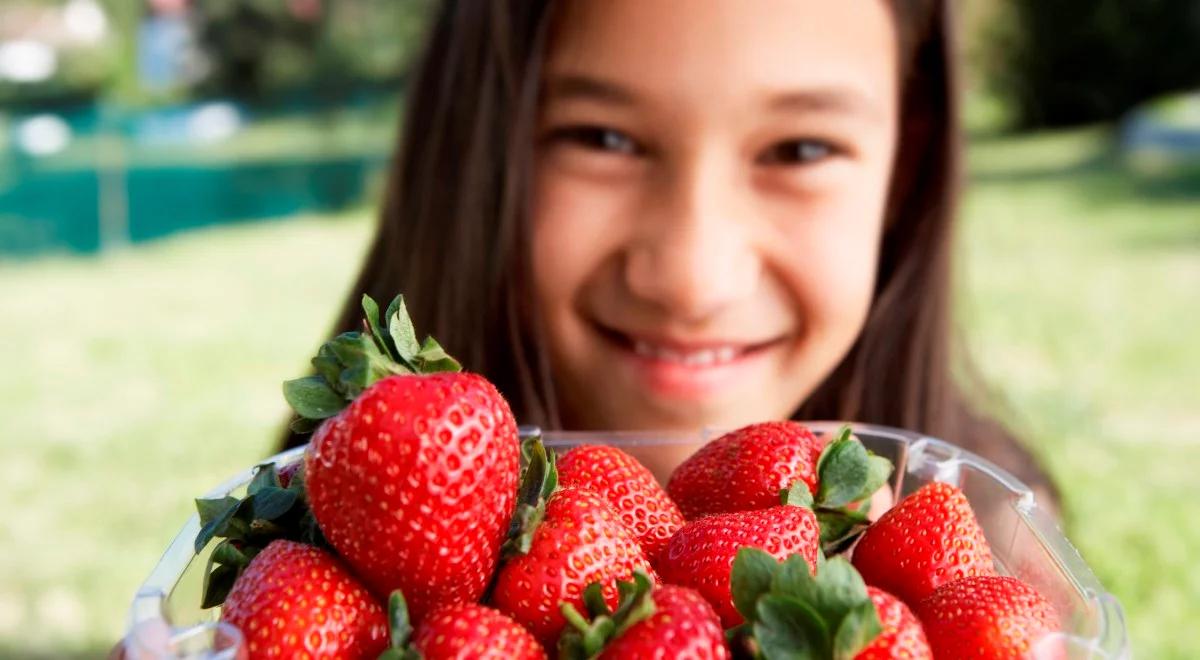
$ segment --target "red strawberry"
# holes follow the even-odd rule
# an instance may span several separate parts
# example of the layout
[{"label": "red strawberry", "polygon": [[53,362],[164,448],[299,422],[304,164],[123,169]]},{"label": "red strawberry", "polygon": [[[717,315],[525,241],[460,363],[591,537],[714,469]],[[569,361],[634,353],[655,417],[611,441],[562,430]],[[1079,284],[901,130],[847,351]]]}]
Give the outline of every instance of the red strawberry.
[{"label": "red strawberry", "polygon": [[709,603],[694,590],[671,585],[653,586],[646,574],[636,574],[634,583],[623,583],[621,604],[615,613],[610,612],[593,585],[589,587],[587,600],[591,610],[592,621],[584,620],[573,606],[564,605],[563,612],[572,624],[559,643],[559,660],[594,658],[602,660],[617,660],[625,658],[669,658],[683,660],[724,660],[730,657],[719,618]]},{"label": "red strawberry", "polygon": [[694,590],[683,587],[664,585],[654,590],[652,596],[654,608],[653,614],[624,631],[599,657],[607,659],[638,658],[712,659],[719,660],[729,657],[720,620],[709,603]]},{"label": "red strawberry", "polygon": [[[390,335],[386,337],[374,319],[379,311],[367,297],[363,305],[373,334],[345,333],[324,346],[313,362],[320,375],[287,383],[284,390],[296,410],[307,418],[331,417],[316,430],[306,461],[305,476],[311,509],[325,537],[370,588],[380,597],[402,588],[415,623],[434,605],[479,601],[492,575],[513,509],[519,474],[519,445],[515,420],[504,399],[489,381],[475,374],[443,372],[458,367],[430,338],[419,346],[400,297],[388,310]],[[351,404],[339,413],[336,408],[347,398]]]},{"label": "red strawberry", "polygon": [[581,487],[590,489],[604,497],[616,510],[622,522],[635,536],[651,562],[657,567],[659,555],[665,550],[670,537],[686,522],[678,508],[648,469],[631,456],[617,447],[584,445],[573,448],[558,459],[557,466],[560,484],[565,487]]},{"label": "red strawberry", "polygon": [[853,561],[866,583],[884,590],[913,606],[939,586],[951,580],[966,576],[995,574],[991,551],[966,497],[957,487],[939,482],[932,482],[922,487],[888,511],[864,532],[854,550]]},{"label": "red strawberry", "polygon": [[855,660],[932,660],[933,656],[919,620],[905,604],[894,596],[877,588],[868,586],[867,593],[874,605],[882,627],[882,632],[866,647],[855,656]]},{"label": "red strawberry", "polygon": [[533,438],[522,447],[529,461],[522,481],[519,503],[504,551],[505,560],[498,572],[490,600],[495,607],[527,628],[547,647],[554,644],[566,623],[560,609],[562,601],[576,606],[582,603],[584,589],[591,583],[599,583],[602,598],[612,606],[618,602],[617,580],[628,580],[636,569],[650,571],[649,563],[636,540],[604,498],[590,490],[578,488],[558,489],[557,471],[540,438]]},{"label": "red strawberry", "polygon": [[824,445],[807,427],[790,420],[750,425],[731,432],[707,444],[677,467],[668,482],[667,490],[688,520],[710,514],[767,508],[778,504],[780,491],[789,487],[798,480],[804,482],[812,494],[818,493],[817,464]]},{"label": "red strawberry", "polygon": [[270,657],[375,658],[386,646],[387,623],[384,611],[369,593],[334,557],[315,547],[291,541],[279,540],[271,543],[251,561],[226,598],[220,618],[242,630],[251,660]]},{"label": "red strawberry", "polygon": [[545,651],[528,631],[506,616],[493,609],[472,603],[440,606],[429,612],[422,623],[413,632],[406,603],[401,591],[396,590],[389,599],[390,647],[378,660],[409,660],[455,658],[465,658],[487,660],[546,660]]},{"label": "red strawberry", "polygon": [[364,392],[342,414],[322,426],[315,435],[307,462],[307,484],[312,511],[327,539],[377,594],[401,588],[409,595],[414,620],[419,622],[425,611],[434,604],[472,602],[481,598],[495,564],[513,508],[518,478],[518,442],[515,422],[503,399],[490,383],[473,373],[388,377]]},{"label": "red strawberry", "polygon": [[[1043,636],[1060,629],[1059,619],[1052,605],[1031,586],[1014,577],[988,575],[961,578],[944,584],[916,606],[915,610],[923,625],[935,658],[941,659],[973,658],[1002,660],[1025,658]],[[1047,642],[1047,646],[1039,647],[1039,657],[1060,657],[1064,650],[1055,642]]]},{"label": "red strawberry", "polygon": [[543,660],[548,656],[530,632],[505,615],[493,609],[475,604],[457,604],[439,608],[430,613],[423,624],[415,632],[412,645],[427,658],[477,658],[481,660]]},{"label": "red strawberry", "polygon": [[529,629],[545,645],[552,646],[566,622],[559,609],[560,601],[581,605],[584,588],[592,582],[602,582],[604,600],[615,606],[618,600],[617,581],[629,579],[637,568],[650,570],[649,563],[640,547],[605,499],[591,491],[583,489],[563,489],[555,492],[546,503],[544,517],[534,532],[527,553],[513,556],[500,569],[492,599],[495,607]]},{"label": "red strawberry", "polygon": [[746,547],[759,548],[780,560],[794,554],[802,556],[810,568],[816,566],[820,540],[817,520],[813,510],[803,506],[779,505],[768,509],[711,515],[688,523],[672,537],[662,564],[661,578],[664,582],[694,588],[712,605],[726,628],[735,626],[744,621],[731,600],[730,571],[739,550]]}]

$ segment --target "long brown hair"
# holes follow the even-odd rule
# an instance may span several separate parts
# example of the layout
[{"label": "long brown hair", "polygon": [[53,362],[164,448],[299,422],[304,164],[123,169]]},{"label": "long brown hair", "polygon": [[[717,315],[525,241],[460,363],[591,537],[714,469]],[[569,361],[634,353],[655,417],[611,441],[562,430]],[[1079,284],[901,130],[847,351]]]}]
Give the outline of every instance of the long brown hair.
[{"label": "long brown hair", "polygon": [[[487,376],[504,393],[520,421],[554,429],[560,424],[547,357],[541,350],[530,282],[528,204],[541,64],[555,3],[547,0],[500,3],[483,0],[445,0],[433,16],[427,43],[410,83],[401,136],[378,229],[363,268],[334,328],[339,332],[359,327],[361,293],[386,301],[401,290],[420,331],[435,335],[467,368]],[[859,339],[837,368],[796,412],[797,419],[845,419],[903,427],[952,440],[999,463],[1030,484],[1053,494],[1053,489],[1028,452],[999,425],[975,413],[964,388],[980,391],[958,346],[951,315],[953,222],[960,169],[958,90],[950,2],[943,0],[893,0],[902,53],[901,133],[872,309]],[[301,444],[306,438],[289,435],[287,445]]]}]

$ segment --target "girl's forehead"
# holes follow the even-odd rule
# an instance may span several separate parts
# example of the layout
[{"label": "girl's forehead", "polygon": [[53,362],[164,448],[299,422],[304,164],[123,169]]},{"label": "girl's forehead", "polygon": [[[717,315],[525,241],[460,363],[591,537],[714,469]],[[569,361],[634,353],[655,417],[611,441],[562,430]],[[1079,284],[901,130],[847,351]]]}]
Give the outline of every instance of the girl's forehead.
[{"label": "girl's forehead", "polygon": [[579,75],[620,82],[646,94],[664,95],[728,89],[773,91],[809,87],[852,86],[867,94],[886,97],[895,91],[897,54],[896,33],[891,7],[882,0],[856,0],[852,2],[832,2],[825,0],[568,0],[557,22],[546,64],[549,77]]}]

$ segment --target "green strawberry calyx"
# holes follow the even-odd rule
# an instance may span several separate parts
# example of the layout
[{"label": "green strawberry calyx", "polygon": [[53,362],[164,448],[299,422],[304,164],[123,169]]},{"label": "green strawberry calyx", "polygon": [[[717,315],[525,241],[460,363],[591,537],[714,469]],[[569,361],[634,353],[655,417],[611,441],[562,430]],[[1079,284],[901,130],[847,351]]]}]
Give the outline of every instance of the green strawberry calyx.
[{"label": "green strawberry calyx", "polygon": [[825,446],[817,462],[818,488],[814,496],[801,480],[780,492],[783,503],[813,508],[820,525],[822,550],[828,555],[835,555],[849,547],[870,522],[866,514],[870,499],[878,489],[886,483],[893,469],[892,463],[885,457],[874,455],[853,435],[849,426],[843,426]]},{"label": "green strawberry calyx", "polygon": [[316,375],[286,381],[283,385],[284,397],[299,417],[293,424],[293,429],[301,432],[312,431],[320,421],[335,415],[375,382],[390,376],[461,371],[461,365],[453,358],[430,336],[419,342],[402,295],[395,297],[381,318],[378,304],[365,293],[362,299],[364,318],[362,331],[345,332],[322,345],[312,360]]},{"label": "green strawberry calyx", "polygon": [[763,658],[795,658],[803,660],[851,660],[882,632],[882,625],[861,577],[846,559],[837,557],[820,562],[814,577],[805,558],[797,554],[780,563],[766,552],[756,548],[742,548],[737,554],[731,572],[730,580],[733,603],[746,622],[726,633],[739,648],[753,648]]},{"label": "green strawberry calyx", "polygon": [[388,600],[388,610],[389,646],[378,656],[378,660],[421,660],[422,654],[411,646],[409,642],[414,629],[411,623],[406,602],[401,591],[397,589],[392,592]]},{"label": "green strawberry calyx", "polygon": [[546,502],[558,487],[558,477],[555,462],[555,453],[547,451],[540,436],[534,436],[522,441],[521,452],[523,461],[525,465],[518,491],[516,507],[505,542],[501,549],[502,560],[519,555],[527,554],[531,546],[534,533],[544,517]]},{"label": "green strawberry calyx", "polygon": [[244,498],[231,496],[195,500],[201,527],[194,541],[194,550],[198,554],[215,538],[223,539],[213,548],[206,567],[201,607],[206,609],[222,604],[234,582],[254,557],[271,542],[278,539],[286,539],[323,547],[327,545],[309,508],[302,464],[284,486],[273,463],[258,465]]},{"label": "green strawberry calyx", "polygon": [[639,569],[634,572],[633,581],[618,581],[617,585],[620,595],[617,611],[611,611],[603,598],[601,582],[591,583],[584,591],[583,599],[587,612],[581,614],[574,605],[563,600],[558,606],[568,624],[558,643],[558,657],[562,660],[583,660],[597,657],[608,643],[618,638],[632,626],[654,614],[656,608],[653,598],[653,582],[647,573]]}]

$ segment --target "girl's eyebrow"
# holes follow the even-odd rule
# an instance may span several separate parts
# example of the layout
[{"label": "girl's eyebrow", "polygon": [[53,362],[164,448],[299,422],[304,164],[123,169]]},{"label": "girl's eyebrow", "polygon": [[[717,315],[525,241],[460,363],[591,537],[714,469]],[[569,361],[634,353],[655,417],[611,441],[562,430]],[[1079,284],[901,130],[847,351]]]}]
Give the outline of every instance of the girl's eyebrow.
[{"label": "girl's eyebrow", "polygon": [[771,95],[767,103],[769,108],[776,111],[807,114],[820,113],[858,115],[865,119],[879,119],[883,114],[880,105],[870,96],[850,87],[827,87],[790,91]]},{"label": "girl's eyebrow", "polygon": [[586,75],[576,74],[561,74],[548,77],[545,87],[546,99],[555,101],[578,100],[588,100],[623,106],[630,106],[636,104],[636,95],[631,91],[615,83]]},{"label": "girl's eyebrow", "polygon": [[[810,114],[840,114],[857,116],[863,119],[874,120],[883,117],[882,108],[873,97],[854,88],[845,86],[830,86],[765,94],[767,108],[775,112]],[[567,73],[549,75],[545,84],[545,99],[551,101],[585,100],[621,106],[632,106],[638,104],[638,97],[635,92],[617,83],[584,74]]]}]

